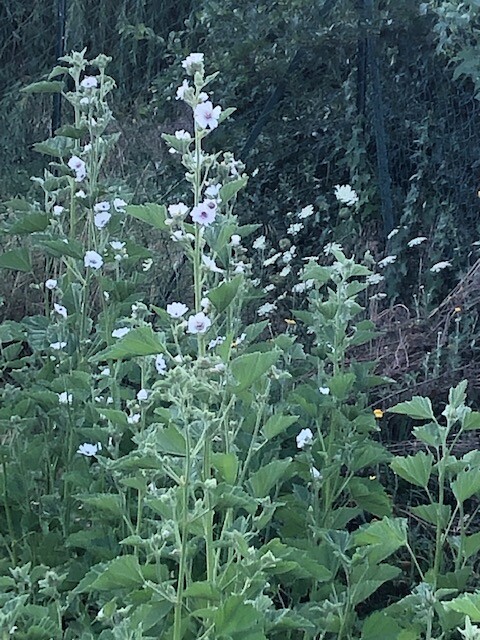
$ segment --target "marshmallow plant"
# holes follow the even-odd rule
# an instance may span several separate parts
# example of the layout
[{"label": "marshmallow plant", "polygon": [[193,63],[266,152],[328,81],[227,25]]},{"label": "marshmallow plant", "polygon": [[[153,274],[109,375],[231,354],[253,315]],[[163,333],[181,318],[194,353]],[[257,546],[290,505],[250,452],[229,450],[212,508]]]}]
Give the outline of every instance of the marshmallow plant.
[{"label": "marshmallow plant", "polygon": [[[215,132],[234,111],[217,104],[210,88],[217,74],[206,75],[203,54],[191,53],[181,64],[186,76],[175,94],[191,111],[190,128],[164,137],[172,157],[183,164],[186,188],[180,200],[129,206],[128,189],[106,183],[102,168],[117,136],[108,132],[112,116],[106,100],[115,83],[105,72],[106,56],[88,62],[84,52],[74,52],[43,82],[30,85],[28,92],[60,91],[72,107],[73,122],[36,148],[55,159],[38,183],[43,199],[10,225],[11,233],[29,228],[28,248],[47,257],[37,288],[43,291],[45,314],[1,325],[0,340],[7,383],[0,391],[2,436],[2,547],[8,560],[0,586],[0,632],[6,637],[40,626],[44,637],[123,639],[143,638],[244,640],[378,637],[393,628],[400,639],[432,628],[433,617],[398,620],[387,612],[373,611],[370,596],[401,571],[385,561],[403,546],[411,556],[406,519],[392,517],[392,501],[379,480],[380,465],[390,457],[375,439],[383,413],[368,406],[368,390],[382,382],[369,363],[354,362],[350,351],[375,335],[361,304],[374,275],[333,242],[297,269],[298,248],[291,242],[267,257],[267,241],[255,225],[242,225],[235,211],[236,199],[247,183],[244,165],[228,152],[215,151]],[[187,287],[151,305],[139,289],[154,261],[166,260],[137,246],[124,226],[146,224],[166,236],[185,257]],[[287,295],[262,282],[253,271],[257,262],[272,281],[298,276],[290,291],[301,309],[286,309]],[[313,220],[314,208],[307,204],[287,229],[293,239]],[[347,206],[357,206],[360,200],[350,186],[336,186],[336,197]],[[13,268],[29,270],[29,253],[23,249],[9,256]],[[391,468],[403,478],[409,469],[397,460]],[[458,568],[464,569],[465,544],[456,556]],[[54,77],[68,75],[71,91]],[[440,582],[438,552],[434,570]],[[448,619],[459,627],[463,619]]]}]

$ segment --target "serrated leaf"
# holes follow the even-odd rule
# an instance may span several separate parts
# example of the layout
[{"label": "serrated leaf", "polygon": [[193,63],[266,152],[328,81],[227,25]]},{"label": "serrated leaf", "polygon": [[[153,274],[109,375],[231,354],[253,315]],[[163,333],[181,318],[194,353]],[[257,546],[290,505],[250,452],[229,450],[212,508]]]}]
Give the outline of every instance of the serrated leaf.
[{"label": "serrated leaf", "polygon": [[391,501],[386,493],[384,488],[376,479],[353,477],[348,484],[348,488],[352,498],[361,509],[379,517],[389,516],[392,511]]},{"label": "serrated leaf", "polygon": [[459,408],[459,407],[465,403],[466,399],[466,391],[468,384],[468,380],[463,380],[455,387],[450,388],[449,393],[449,397],[448,404],[455,409]]},{"label": "serrated leaf", "polygon": [[67,256],[82,260],[84,256],[84,249],[80,242],[74,239],[67,243],[60,240],[42,240],[38,242],[38,245],[42,247],[48,254],[57,257]]},{"label": "serrated leaf", "polygon": [[70,155],[74,147],[74,140],[68,137],[62,136],[56,136],[56,137],[34,144],[33,149],[40,153],[60,159]]},{"label": "serrated leaf", "polygon": [[28,93],[32,94],[39,93],[61,93],[64,87],[64,83],[60,81],[41,81],[32,83],[19,90],[23,93]]},{"label": "serrated leaf", "polygon": [[162,231],[168,231],[170,230],[169,226],[164,223],[167,217],[167,210],[165,206],[154,203],[147,203],[143,205],[127,205],[126,212],[133,217],[154,227]]},{"label": "serrated leaf", "polygon": [[407,457],[397,456],[391,461],[390,466],[395,473],[412,484],[426,488],[430,478],[434,461],[432,454],[420,451],[413,456],[405,456]]},{"label": "serrated leaf", "polygon": [[109,347],[92,358],[92,361],[107,360],[111,359],[114,360],[151,355],[156,355],[165,352],[165,347],[161,342],[159,337],[150,326],[145,326],[133,329],[113,345]]},{"label": "serrated leaf", "polygon": [[23,248],[24,249],[17,249],[6,252],[0,255],[0,268],[4,268],[24,272],[29,272],[32,270],[32,266],[28,250]]},{"label": "serrated leaf", "polygon": [[[377,611],[368,617],[363,624],[362,631],[361,640],[384,640],[387,638],[390,640],[399,640],[399,635],[402,630],[394,618],[381,611]],[[417,640],[418,636],[416,633],[412,633],[411,640]]]},{"label": "serrated leaf", "polygon": [[292,459],[290,458],[279,460],[275,460],[262,467],[252,475],[250,476],[249,481],[253,496],[257,498],[265,498],[276,484],[282,480],[286,473],[291,463]]},{"label": "serrated leaf", "polygon": [[473,622],[480,622],[480,591],[468,594],[464,594],[448,602],[442,603],[444,608],[458,612],[469,616]]},{"label": "serrated leaf", "polygon": [[269,440],[282,433],[289,427],[293,424],[298,420],[299,416],[288,416],[275,414],[270,417],[262,428],[262,432],[265,437]]},{"label": "serrated leaf", "polygon": [[140,566],[136,557],[132,555],[124,555],[116,558],[110,561],[102,572],[93,582],[90,587],[90,590],[107,591],[122,589],[134,589],[143,586],[144,581]]},{"label": "serrated leaf", "polygon": [[234,181],[228,183],[223,186],[220,190],[219,195],[221,199],[222,204],[226,204],[230,200],[247,184],[248,179],[247,175]]},{"label": "serrated leaf", "polygon": [[470,411],[465,414],[462,422],[462,426],[463,430],[471,430],[480,429],[480,412],[474,411]]},{"label": "serrated leaf", "polygon": [[447,428],[433,422],[420,426],[415,426],[412,431],[415,437],[426,444],[435,447],[439,447],[446,436]]},{"label": "serrated leaf", "polygon": [[84,505],[95,510],[103,511],[106,514],[121,518],[123,514],[123,508],[120,496],[117,494],[100,494],[88,495],[76,495],[75,497],[83,502]]},{"label": "serrated leaf", "polygon": [[478,468],[472,468],[474,469],[464,470],[459,472],[455,480],[451,482],[451,487],[454,494],[459,503],[462,503],[480,491],[480,472]]},{"label": "serrated leaf", "polygon": [[418,396],[414,396],[411,400],[404,402],[398,404],[388,410],[389,412],[408,416],[414,419],[426,419],[434,421],[435,419],[430,399],[425,397]]},{"label": "serrated leaf", "polygon": [[255,352],[242,355],[233,360],[231,364],[231,371],[238,383],[234,390],[237,392],[250,388],[253,383],[270,369],[275,364],[279,357],[280,351],[271,351],[269,352]]},{"label": "serrated leaf", "polygon": [[467,559],[472,556],[477,554],[480,550],[480,532],[467,536],[465,536],[463,542],[462,554],[465,559]]},{"label": "serrated leaf", "polygon": [[25,216],[9,225],[5,230],[8,234],[17,235],[29,234],[45,230],[49,223],[49,219],[47,215],[42,213],[37,212]]},{"label": "serrated leaf", "polygon": [[172,426],[164,427],[156,429],[155,434],[155,442],[160,452],[170,454],[172,455],[185,456],[186,452],[186,442],[185,438],[176,427]]},{"label": "serrated leaf", "polygon": [[376,563],[380,562],[403,546],[407,545],[408,527],[408,523],[406,519],[402,518],[393,518],[385,517],[380,521],[375,521],[366,525],[360,529],[354,534],[351,545],[352,548],[369,546],[373,547],[372,552],[368,557],[369,562]]},{"label": "serrated leaf", "polygon": [[354,567],[351,579],[355,587],[352,591],[351,602],[355,606],[364,601],[379,589],[384,583],[397,577],[401,572],[401,568],[387,564],[371,565],[365,570],[364,565]]},{"label": "serrated leaf", "polygon": [[213,467],[219,472],[224,480],[229,484],[233,485],[236,481],[239,463],[237,456],[231,452],[229,453],[213,453],[211,462]]},{"label": "serrated leaf", "polygon": [[219,313],[222,313],[231,303],[235,297],[241,284],[243,279],[241,275],[238,275],[231,280],[222,282],[219,286],[209,291],[207,297],[213,304]]},{"label": "serrated leaf", "polygon": [[451,513],[451,507],[448,505],[441,505],[438,503],[434,503],[427,505],[421,505],[411,508],[412,513],[429,523],[436,525],[439,519],[442,527],[445,528],[448,524]]}]

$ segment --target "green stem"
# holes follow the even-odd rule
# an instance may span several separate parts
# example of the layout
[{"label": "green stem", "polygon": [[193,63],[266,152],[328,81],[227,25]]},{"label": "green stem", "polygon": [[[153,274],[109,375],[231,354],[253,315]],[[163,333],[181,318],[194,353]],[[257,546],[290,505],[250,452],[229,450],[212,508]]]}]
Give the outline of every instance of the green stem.
[{"label": "green stem", "polygon": [[186,433],[186,445],[185,470],[185,475],[183,481],[183,499],[182,512],[181,539],[180,556],[176,602],[174,606],[174,623],[173,640],[181,640],[182,636],[182,625],[183,597],[187,566],[186,558],[188,529],[187,531],[188,517],[187,518],[188,509],[189,487],[190,471],[190,440],[187,428]]},{"label": "green stem", "polygon": [[15,533],[9,505],[8,500],[7,485],[8,487],[7,468],[6,461],[2,461],[2,465],[4,480],[4,503],[7,522],[8,530],[12,541],[11,548],[11,559],[13,564],[16,565],[17,561],[15,550],[16,541],[15,538]]}]

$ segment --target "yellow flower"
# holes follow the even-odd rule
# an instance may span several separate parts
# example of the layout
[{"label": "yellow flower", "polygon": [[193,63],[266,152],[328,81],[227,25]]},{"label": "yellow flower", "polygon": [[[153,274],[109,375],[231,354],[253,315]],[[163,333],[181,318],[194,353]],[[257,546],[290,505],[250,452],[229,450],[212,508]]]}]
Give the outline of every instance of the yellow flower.
[{"label": "yellow flower", "polygon": [[381,409],[374,409],[373,413],[374,413],[375,418],[380,419],[383,417],[384,413]]},{"label": "yellow flower", "polygon": [[458,306],[454,308],[454,310],[456,313],[460,313],[462,310],[463,309],[459,306]]},{"label": "yellow flower", "polygon": [[291,319],[288,318],[284,320],[287,325],[296,325],[296,321],[292,319]]}]

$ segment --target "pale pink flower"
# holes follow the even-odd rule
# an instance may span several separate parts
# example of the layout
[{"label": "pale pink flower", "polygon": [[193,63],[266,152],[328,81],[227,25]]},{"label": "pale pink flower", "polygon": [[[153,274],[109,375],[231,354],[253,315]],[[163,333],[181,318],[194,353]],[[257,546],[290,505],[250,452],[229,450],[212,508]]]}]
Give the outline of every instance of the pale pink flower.
[{"label": "pale pink flower", "polygon": [[194,117],[196,122],[201,128],[206,129],[208,128],[212,130],[218,126],[218,122],[222,110],[220,106],[214,107],[210,100],[197,105],[194,110]]},{"label": "pale pink flower", "polygon": [[196,314],[189,317],[188,321],[188,325],[187,332],[193,334],[202,334],[206,332],[211,325],[211,321],[202,311]]},{"label": "pale pink flower", "polygon": [[179,302],[174,302],[167,305],[166,309],[168,314],[173,318],[180,318],[188,311],[188,307],[184,304]]}]

